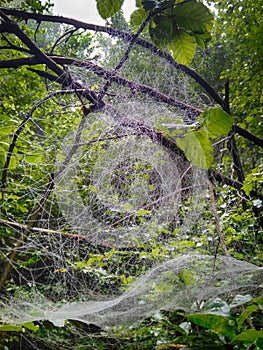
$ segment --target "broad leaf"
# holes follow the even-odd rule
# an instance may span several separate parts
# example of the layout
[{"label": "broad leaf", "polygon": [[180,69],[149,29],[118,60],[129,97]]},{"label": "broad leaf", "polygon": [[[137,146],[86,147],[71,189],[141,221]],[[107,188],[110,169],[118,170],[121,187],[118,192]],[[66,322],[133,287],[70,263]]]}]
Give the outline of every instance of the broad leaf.
[{"label": "broad leaf", "polygon": [[203,314],[195,314],[187,316],[188,320],[196,324],[208,329],[217,334],[220,334],[227,337],[232,338],[235,336],[235,330],[233,326],[234,322],[230,320],[226,317],[221,315]]},{"label": "broad leaf", "polygon": [[22,326],[32,331],[36,331],[39,330],[39,326],[34,324],[33,322],[26,322],[28,323],[23,323]]},{"label": "broad leaf", "polygon": [[177,138],[176,143],[179,148],[183,151],[187,159],[194,165],[199,168],[206,169],[210,168],[213,161],[212,148],[211,142],[207,136],[207,135],[203,129],[197,131],[186,133],[183,137]]},{"label": "broad leaf", "polygon": [[233,120],[231,116],[225,112],[220,108],[214,108],[204,112],[203,114],[199,116],[200,123],[207,131],[208,135],[210,138],[214,138],[222,136],[228,134],[233,124]]},{"label": "broad leaf", "polygon": [[17,332],[22,331],[22,325],[16,325],[7,324],[0,326],[0,331],[7,332]]},{"label": "broad leaf", "polygon": [[39,326],[34,324],[33,322],[27,322],[19,325],[5,324],[0,326],[0,331],[9,332],[18,332],[23,331],[23,328],[26,328],[32,331],[37,331],[39,328]]},{"label": "broad leaf", "polygon": [[204,5],[194,0],[180,3],[174,7],[173,11],[173,15],[178,26],[196,34],[207,34],[212,29],[213,23],[213,16],[209,9]]},{"label": "broad leaf", "polygon": [[124,0],[96,0],[97,2],[97,8],[100,15],[103,19],[106,19],[112,16],[119,11],[120,11],[121,8]]},{"label": "broad leaf", "polygon": [[[147,12],[143,9],[141,8],[136,10],[131,14],[130,21],[130,25],[133,32],[137,32],[142,23],[144,22],[147,16]],[[143,32],[146,32],[148,29],[148,25],[144,28]]]},{"label": "broad leaf", "polygon": [[197,45],[194,37],[186,33],[184,30],[178,29],[174,26],[172,21],[169,21],[164,18],[158,22],[155,27],[150,27],[150,35],[155,44],[160,48],[168,51],[176,61],[182,64],[188,65],[192,60],[194,56],[196,49]]},{"label": "broad leaf", "polygon": [[208,299],[210,300],[206,301],[202,309],[202,310],[204,313],[221,315],[224,316],[229,316],[230,314],[230,308],[228,304],[223,300],[220,298],[214,298],[212,299]]},{"label": "broad leaf", "polygon": [[194,37],[188,34],[183,30],[178,30],[177,34],[174,38],[172,42],[170,42],[167,46],[167,50],[178,63],[186,65],[189,65],[194,57],[196,50],[197,45]]},{"label": "broad leaf", "polygon": [[230,308],[233,308],[238,306],[243,305],[248,302],[251,301],[252,297],[252,296],[248,294],[244,295],[241,295],[237,294],[233,299],[231,303],[229,304]]},{"label": "broad leaf", "polygon": [[208,42],[210,41],[212,37],[210,33],[206,33],[208,34],[200,34],[202,35],[196,34],[194,35],[197,45],[202,49],[206,49],[207,47]]}]

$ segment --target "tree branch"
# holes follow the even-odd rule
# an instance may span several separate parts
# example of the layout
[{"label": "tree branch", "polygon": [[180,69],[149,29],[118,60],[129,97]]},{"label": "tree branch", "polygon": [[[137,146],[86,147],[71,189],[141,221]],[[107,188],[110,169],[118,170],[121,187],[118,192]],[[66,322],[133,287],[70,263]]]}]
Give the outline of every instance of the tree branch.
[{"label": "tree branch", "polygon": [[256,136],[245,129],[242,128],[235,124],[234,124],[233,128],[234,132],[240,135],[249,140],[255,144],[263,148],[263,139],[261,139]]},{"label": "tree branch", "polygon": [[[111,72],[93,63],[73,58],[56,56],[50,56],[53,60],[59,64],[68,65],[74,65],[79,67],[83,67],[88,70],[105,79],[111,77],[111,81],[113,81],[120,85],[131,89],[132,93],[140,92],[146,94],[150,96],[156,100],[169,104],[171,106],[187,111],[190,116],[197,116],[203,112],[202,110],[175,99],[156,90],[146,85],[135,83],[129,80],[115,75],[112,77]],[[24,58],[12,59],[5,61],[0,61],[0,68],[17,68],[24,65],[30,66],[35,65],[39,63],[36,57],[32,57],[28,58]],[[64,80],[49,73],[45,71],[30,69],[35,72],[41,76],[53,81],[64,84]],[[90,95],[93,91],[87,89]]]},{"label": "tree branch", "polygon": [[[0,8],[3,13],[20,18],[24,19],[26,21],[29,19],[33,19],[39,22],[49,22],[65,24],[71,25],[76,28],[80,28],[97,32],[103,32],[114,37],[117,37],[127,41],[133,41],[134,35],[130,33],[118,30],[110,27],[104,26],[100,26],[91,24],[65,17],[59,16],[43,15],[39,14],[29,13],[22,11],[10,9]],[[199,74],[192,69],[184,65],[178,63],[173,59],[171,55],[164,51],[157,48],[155,45],[140,38],[136,38],[136,44],[141,46],[149,50],[154,53],[158,56],[164,59],[170,64],[178,70],[182,71],[196,81],[214,100],[217,103],[223,108],[225,104],[224,100],[219,96],[209,83],[204,80]]]}]

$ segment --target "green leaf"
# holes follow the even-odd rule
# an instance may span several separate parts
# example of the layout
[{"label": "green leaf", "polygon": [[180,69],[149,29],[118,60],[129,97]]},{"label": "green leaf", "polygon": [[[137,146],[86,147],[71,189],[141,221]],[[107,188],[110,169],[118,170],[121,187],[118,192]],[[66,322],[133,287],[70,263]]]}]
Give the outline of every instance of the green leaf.
[{"label": "green leaf", "polygon": [[191,62],[194,56],[196,49],[196,43],[195,38],[187,33],[183,30],[177,28],[176,23],[169,19],[165,16],[159,16],[154,24],[152,22],[149,30],[152,41],[161,49],[164,49],[168,51],[177,62],[187,65]]},{"label": "green leaf", "polygon": [[[147,12],[143,9],[141,8],[136,10],[131,14],[130,21],[130,25],[133,32],[137,32],[140,26],[145,20],[147,16]],[[146,25],[143,31],[144,32],[146,32],[148,29],[148,25]]]},{"label": "green leaf", "polygon": [[255,341],[259,338],[263,338],[263,330],[258,331],[253,329],[249,329],[249,330],[243,332],[233,338],[231,342],[232,343],[239,341],[244,341],[253,343]]},{"label": "green leaf", "polygon": [[177,138],[176,143],[179,148],[183,151],[187,159],[194,165],[199,168],[206,169],[210,168],[213,162],[212,147],[211,142],[208,137],[205,130],[201,129],[193,132],[186,133],[183,137]]},{"label": "green leaf", "polygon": [[30,164],[35,165],[40,164],[43,160],[44,157],[43,154],[38,154],[34,155],[27,155],[25,156],[25,160]]},{"label": "green leaf", "polygon": [[206,49],[207,48],[207,44],[208,44],[212,37],[210,33],[205,34],[200,35],[198,34],[194,35],[197,45],[202,49]]},{"label": "green leaf", "polygon": [[261,307],[257,305],[250,305],[246,307],[246,308],[241,314],[237,322],[238,326],[238,330],[240,329],[242,325],[245,321],[253,312],[258,312],[256,311],[261,310]]},{"label": "green leaf", "polygon": [[243,305],[248,302],[251,301],[252,297],[252,296],[248,294],[244,295],[241,295],[237,294],[233,299],[231,303],[229,304],[230,308],[233,308],[238,306]]},{"label": "green leaf", "polygon": [[17,332],[22,331],[22,325],[15,325],[8,324],[0,326],[0,331],[9,332],[9,331],[12,332]]},{"label": "green leaf", "polygon": [[172,42],[171,42],[167,45],[167,49],[171,55],[178,63],[186,65],[189,65],[194,57],[196,50],[197,45],[194,37],[188,34],[183,30],[178,30],[177,33]]},{"label": "green leaf", "polygon": [[103,19],[106,19],[112,16],[116,13],[119,12],[122,6],[124,0],[96,0],[97,2],[97,8],[100,15]]},{"label": "green leaf", "polygon": [[26,322],[28,323],[23,323],[22,326],[32,331],[36,331],[39,330],[39,326],[34,324],[33,322]]},{"label": "green leaf", "polygon": [[31,322],[26,322],[28,323],[25,323],[18,325],[7,324],[3,325],[0,326],[0,331],[11,332],[19,332],[23,330],[23,328],[26,328],[32,331],[37,331],[39,328],[40,327],[33,324],[35,323]]},{"label": "green leaf", "polygon": [[141,8],[142,8],[142,0],[136,0],[136,7]]},{"label": "green leaf", "polygon": [[202,47],[205,48],[207,43],[211,38],[210,33],[213,23],[213,16],[206,6],[194,0],[175,4],[173,1],[165,1],[159,3],[158,7],[163,9],[161,12],[154,16],[154,17],[150,24],[150,35],[155,44],[160,48],[169,51],[175,60],[182,64],[188,65],[192,60],[196,51],[197,43]]},{"label": "green leaf", "polygon": [[181,270],[178,276],[180,281],[184,283],[186,285],[192,285],[192,286],[196,284],[196,282],[197,282],[195,278],[191,272],[191,271],[187,269],[182,269],[184,270]]},{"label": "green leaf", "polygon": [[186,316],[188,320],[196,324],[208,329],[217,334],[222,334],[220,335],[226,336],[232,339],[235,335],[234,323],[230,319],[226,317],[221,315],[205,314],[193,314],[193,315]]},{"label": "green leaf", "polygon": [[202,124],[207,131],[208,135],[208,137],[213,138],[219,137],[228,134],[231,129],[233,122],[232,116],[225,112],[220,108],[214,108],[209,110],[208,110],[203,113],[199,116],[199,121],[201,126]]},{"label": "green leaf", "polygon": [[203,4],[194,0],[180,3],[174,7],[173,11],[173,15],[175,19],[178,26],[184,28],[192,33],[197,34],[207,34],[212,29],[213,23],[213,16],[209,9]]},{"label": "green leaf", "polygon": [[208,299],[210,300],[206,301],[202,309],[202,310],[204,313],[221,315],[224,316],[229,316],[230,312],[230,308],[228,304],[223,300],[220,298],[214,298],[212,299]]}]

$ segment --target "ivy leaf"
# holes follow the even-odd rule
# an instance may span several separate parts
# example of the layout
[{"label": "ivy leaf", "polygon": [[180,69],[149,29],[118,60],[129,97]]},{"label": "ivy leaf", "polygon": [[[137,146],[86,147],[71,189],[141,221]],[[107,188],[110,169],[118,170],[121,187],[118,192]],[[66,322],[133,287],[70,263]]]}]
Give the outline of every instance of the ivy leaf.
[{"label": "ivy leaf", "polygon": [[208,137],[204,129],[200,129],[200,130],[192,132],[186,133],[183,137],[177,138],[176,143],[179,148],[183,151],[187,159],[194,165],[199,168],[203,169],[207,169],[211,167],[213,161],[212,148],[211,142]]},{"label": "ivy leaf", "polygon": [[204,113],[199,116],[199,120],[201,125],[207,130],[208,135],[210,138],[214,138],[222,136],[228,134],[233,124],[233,120],[231,116],[225,112],[220,108],[214,108],[204,112]]},{"label": "ivy leaf", "polygon": [[96,0],[97,2],[97,8],[100,15],[103,19],[106,19],[113,16],[115,13],[119,12],[122,6],[124,0]]}]

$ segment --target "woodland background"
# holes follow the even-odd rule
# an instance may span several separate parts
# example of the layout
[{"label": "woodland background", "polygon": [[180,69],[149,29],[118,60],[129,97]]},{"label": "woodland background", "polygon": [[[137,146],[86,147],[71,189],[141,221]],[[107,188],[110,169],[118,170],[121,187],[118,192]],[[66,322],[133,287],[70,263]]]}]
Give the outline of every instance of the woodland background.
[{"label": "woodland background", "polygon": [[[229,307],[230,303],[210,300],[210,312],[202,313],[199,318],[181,310],[162,310],[131,325],[119,325],[110,330],[79,321],[67,320],[63,328],[45,320],[18,324],[7,320],[4,311],[9,299],[32,297],[36,289],[54,301],[67,302],[81,299],[79,292],[83,286],[83,279],[95,295],[108,294],[126,287],[148,268],[169,258],[174,258],[191,253],[229,256],[261,267],[263,262],[263,225],[262,104],[263,38],[262,1],[242,0],[207,1],[214,11],[213,17],[205,7],[198,7],[203,1],[136,1],[137,9],[132,15],[130,24],[126,21],[121,10],[122,1],[96,0],[100,14],[105,20],[105,26],[84,25],[73,19],[65,19],[52,16],[52,3],[43,4],[37,0],[13,1],[3,0],[0,9],[0,69],[1,79],[0,124],[1,211],[0,224],[1,311],[0,344],[1,349],[163,349],[263,349],[262,280],[258,279],[256,293],[244,290],[235,306]],[[182,235],[179,221],[186,217],[191,194],[185,190],[180,206],[178,222],[172,222],[169,227],[156,228],[158,239],[134,247],[120,248],[113,242],[100,243],[88,242],[65,222],[53,190],[57,174],[55,159],[62,141],[72,128],[80,128],[84,119],[103,108],[113,111],[109,105],[124,90],[132,99],[136,94],[161,101],[182,111],[188,129],[178,136],[173,125],[154,125],[150,130],[139,120],[132,127],[136,136],[143,135],[166,148],[182,159],[182,165],[191,164],[206,171],[208,180],[207,199],[202,201],[202,217]],[[87,147],[88,164],[94,164],[98,153],[102,154],[108,146],[109,137],[120,139],[121,132],[110,135],[105,124],[97,124],[98,129],[93,136],[104,137],[104,141]],[[126,220],[121,212],[115,218],[97,201],[93,209],[114,227]],[[134,180],[130,175],[134,169],[129,168],[123,173],[117,168],[116,175],[123,177],[116,187],[118,193],[129,193],[127,186]],[[143,174],[145,181],[151,185],[152,200],[159,200],[157,175],[150,171]],[[79,187],[82,198],[93,196],[91,185],[78,174]],[[135,215],[134,220],[144,225],[150,212],[147,207]],[[171,64],[164,72],[162,65],[154,67],[151,61],[153,54]],[[175,96],[166,84],[171,77],[183,88]],[[186,268],[182,283],[191,286],[194,277]],[[187,21],[178,22],[169,11],[175,7]],[[128,59],[134,62],[132,72],[124,66]],[[77,69],[87,68],[86,79]],[[105,79],[101,86],[93,76]],[[201,15],[196,16],[192,9],[200,10]],[[57,246],[53,256],[47,252]],[[91,170],[87,165],[85,169],[87,177]],[[189,91],[195,98],[187,100]],[[124,128],[126,120],[122,119],[120,125]],[[182,92],[186,85],[188,93]]]}]

